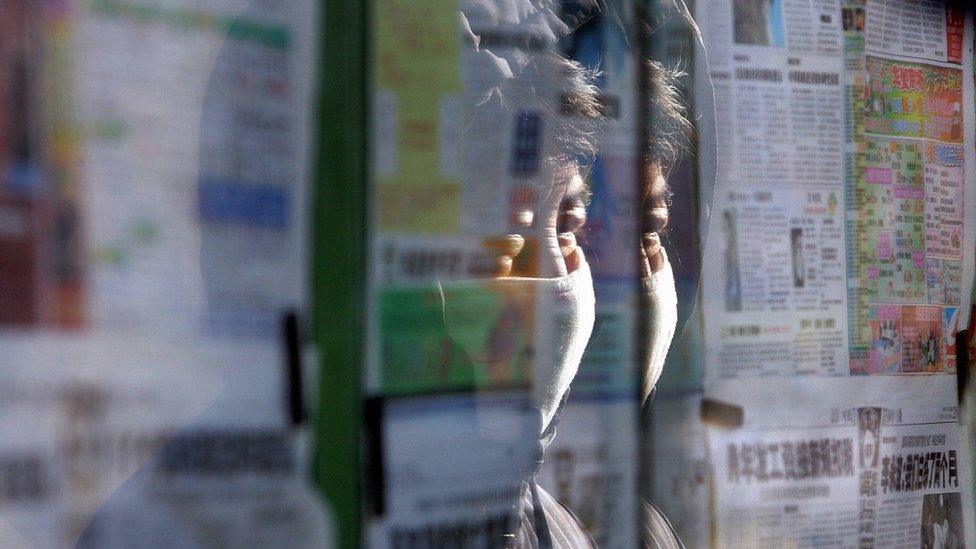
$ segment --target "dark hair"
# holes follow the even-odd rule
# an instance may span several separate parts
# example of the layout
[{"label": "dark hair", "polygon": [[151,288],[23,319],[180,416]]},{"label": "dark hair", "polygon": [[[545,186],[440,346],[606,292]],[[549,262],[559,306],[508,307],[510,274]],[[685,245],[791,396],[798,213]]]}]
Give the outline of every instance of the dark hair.
[{"label": "dark hair", "polygon": [[667,226],[672,193],[666,182],[667,175],[677,162],[681,153],[686,150],[693,126],[687,117],[687,107],[679,89],[678,80],[686,74],[679,69],[666,67],[657,61],[644,60],[646,80],[646,102],[648,126],[643,132],[642,143],[642,166],[645,171],[642,201],[642,233],[662,232]]},{"label": "dark hair", "polygon": [[514,108],[538,113],[545,122],[551,139],[547,156],[553,163],[588,165],[597,153],[602,125],[605,120],[596,82],[596,73],[574,60],[565,57],[554,51],[529,52],[518,56],[516,60],[499,58],[490,50],[482,49],[483,54],[495,57],[504,67],[494,82],[482,92],[470,124],[492,126],[498,123],[494,116],[501,112],[511,115]]},{"label": "dark hair", "polygon": [[665,174],[673,167],[681,153],[686,150],[692,126],[687,117],[687,106],[682,96],[678,81],[687,74],[677,68],[668,68],[655,60],[645,60],[647,100],[649,126],[644,133],[643,154],[646,163],[659,165]]},{"label": "dark hair", "polygon": [[[481,97],[465,128],[477,136],[478,128],[497,124],[496,115],[514,107],[537,111],[550,127],[553,148],[546,152],[554,166],[588,168],[599,149],[599,141],[606,118],[596,82],[596,72],[545,47],[516,47],[517,53],[512,53],[511,44],[488,39],[491,35],[488,30],[469,26],[466,10],[461,9],[461,17],[467,46],[496,61],[485,65],[499,71],[482,92],[467,96]],[[642,130],[640,152],[645,184],[642,193],[642,232],[659,232],[667,226],[670,191],[663,180],[686,148],[692,127],[686,116],[687,110],[677,82],[685,73],[652,60],[645,60],[641,71],[646,79],[644,97],[648,126]],[[553,29],[552,39],[558,39],[561,32],[570,32],[569,28]]]}]

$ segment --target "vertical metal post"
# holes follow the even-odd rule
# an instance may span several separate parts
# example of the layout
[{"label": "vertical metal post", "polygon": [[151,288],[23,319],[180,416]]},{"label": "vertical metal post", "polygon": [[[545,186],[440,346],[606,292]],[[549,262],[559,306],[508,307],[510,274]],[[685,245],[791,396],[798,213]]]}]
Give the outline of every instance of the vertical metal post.
[{"label": "vertical metal post", "polygon": [[312,331],[320,356],[319,397],[314,416],[315,432],[313,476],[335,514],[339,547],[352,549],[361,545],[362,499],[361,464],[362,368],[364,352],[368,161],[368,3],[355,0],[330,0],[324,3],[317,99],[318,114],[316,163],[312,202]]}]

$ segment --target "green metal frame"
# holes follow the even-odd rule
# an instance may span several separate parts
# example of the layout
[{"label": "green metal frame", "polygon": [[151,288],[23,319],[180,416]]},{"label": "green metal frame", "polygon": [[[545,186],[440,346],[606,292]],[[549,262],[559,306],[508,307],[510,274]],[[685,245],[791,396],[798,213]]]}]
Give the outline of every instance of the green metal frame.
[{"label": "green metal frame", "polygon": [[313,478],[334,512],[339,548],[361,547],[363,506],[361,474],[362,370],[364,359],[368,175],[368,2],[356,0],[328,0],[323,2],[317,99],[318,114],[316,163],[312,202],[311,284],[312,292],[312,332],[320,357],[317,409],[314,418]]}]

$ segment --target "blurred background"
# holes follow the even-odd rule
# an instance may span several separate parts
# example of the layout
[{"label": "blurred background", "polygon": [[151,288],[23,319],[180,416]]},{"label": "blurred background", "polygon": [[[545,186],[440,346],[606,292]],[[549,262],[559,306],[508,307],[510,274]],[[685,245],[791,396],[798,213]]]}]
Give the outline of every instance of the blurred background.
[{"label": "blurred background", "polygon": [[[501,547],[528,519],[541,547],[559,508],[599,547],[974,547],[972,453],[976,448],[970,369],[976,242],[973,11],[966,3],[937,0],[370,0],[0,0],[0,545],[7,547]],[[640,243],[649,231],[659,235],[667,266],[659,272]]]}]

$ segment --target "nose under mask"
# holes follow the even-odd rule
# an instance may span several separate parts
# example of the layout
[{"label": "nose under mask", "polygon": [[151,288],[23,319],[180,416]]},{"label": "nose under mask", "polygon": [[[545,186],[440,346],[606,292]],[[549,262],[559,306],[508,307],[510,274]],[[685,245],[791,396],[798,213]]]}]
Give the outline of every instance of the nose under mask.
[{"label": "nose under mask", "polygon": [[642,380],[642,400],[646,401],[663,372],[664,364],[677,324],[677,297],[673,273],[670,262],[665,259],[663,268],[656,273],[642,279],[642,285],[647,316],[645,339],[647,351]]},{"label": "nose under mask", "polygon": [[[471,362],[479,386],[501,387],[530,386],[533,403],[541,410],[543,430],[547,427],[576,374],[593,329],[595,318],[595,298],[589,265],[581,255],[580,267],[571,274],[552,278],[529,278],[513,277],[439,284],[444,324],[451,339],[464,350]],[[641,378],[642,396],[645,400],[661,375],[677,322],[677,298],[671,265],[666,261],[661,270],[642,280],[644,306],[648,308],[645,341],[647,352]]]},{"label": "nose under mask", "polygon": [[446,331],[453,341],[464,349],[476,371],[476,376],[491,386],[530,386],[533,403],[541,411],[543,430],[548,425],[577,372],[594,324],[595,316],[595,300],[590,269],[582,256],[579,268],[565,276],[550,278],[532,278],[510,277],[445,284],[440,285]]}]

